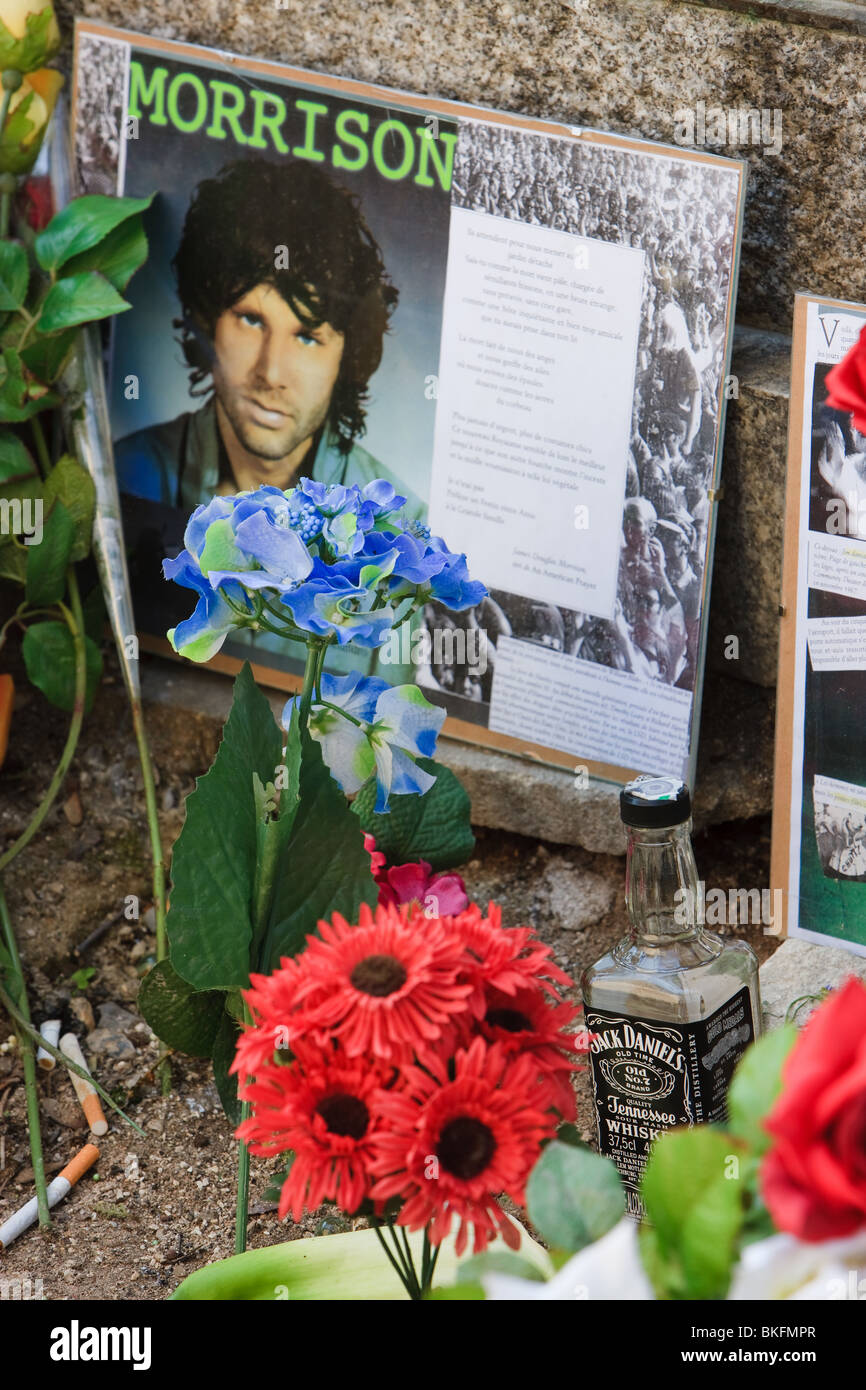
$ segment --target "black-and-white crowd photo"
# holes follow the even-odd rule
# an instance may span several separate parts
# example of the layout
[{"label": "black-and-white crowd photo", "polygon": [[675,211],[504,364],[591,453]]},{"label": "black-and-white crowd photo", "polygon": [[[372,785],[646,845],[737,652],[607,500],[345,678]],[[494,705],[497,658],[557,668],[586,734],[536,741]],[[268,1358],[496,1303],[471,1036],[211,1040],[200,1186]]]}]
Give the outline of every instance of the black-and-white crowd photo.
[{"label": "black-and-white crowd photo", "polygon": [[841,807],[815,797],[815,832],[819,857],[824,876],[848,880],[866,881],[866,812],[859,808]]},{"label": "black-and-white crowd photo", "polygon": [[119,174],[123,156],[124,118],[129,45],[120,41],[82,33],[79,37],[79,54],[76,76],[75,164],[79,190],[91,194],[116,195],[122,181]]},{"label": "black-and-white crowd photo", "polygon": [[[586,141],[546,136],[479,122],[461,123],[452,190],[453,203],[463,208],[643,250],[645,258],[630,446],[628,453],[616,602],[612,620],[498,592],[490,596],[499,614],[493,630],[644,678],[693,691],[696,678],[712,487],[726,356],[726,327],[738,202],[737,172],[695,161]],[[480,701],[488,684],[460,671],[450,688]],[[428,670],[422,677],[441,690],[443,684]]]}]

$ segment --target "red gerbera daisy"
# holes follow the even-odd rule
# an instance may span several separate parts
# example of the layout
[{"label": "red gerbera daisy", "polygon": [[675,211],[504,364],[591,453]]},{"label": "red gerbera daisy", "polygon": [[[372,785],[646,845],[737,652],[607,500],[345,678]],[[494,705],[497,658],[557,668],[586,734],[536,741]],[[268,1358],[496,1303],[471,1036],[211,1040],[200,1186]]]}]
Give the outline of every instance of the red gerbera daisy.
[{"label": "red gerbera daisy", "polygon": [[519,1233],[495,1199],[504,1192],[523,1205],[525,1181],[538,1158],[542,1141],[554,1133],[549,1087],[541,1082],[533,1057],[509,1058],[502,1047],[476,1038],[468,1049],[456,1053],[453,1080],[440,1060],[431,1060],[428,1071],[413,1067],[404,1070],[405,1088],[382,1098],[384,1125],[377,1138],[377,1153],[371,1169],[379,1177],[370,1194],[380,1201],[399,1195],[406,1200],[397,1221],[413,1230],[428,1226],[431,1243],[438,1245],[449,1232],[455,1217],[459,1224],[455,1248],[459,1256],[465,1250],[472,1226],[475,1254],[483,1250],[499,1230],[512,1249],[519,1245]]},{"label": "red gerbera daisy", "polygon": [[375,916],[365,904],[361,907],[359,926],[352,926],[336,913],[330,923],[320,922],[321,939],[310,937],[300,962],[301,978],[297,994],[296,1026],[337,1038],[350,1056],[365,1054],[383,1060],[409,1059],[414,1051],[422,1061],[428,1049],[441,1038],[455,1017],[466,1011],[473,985],[463,978],[464,951],[448,919],[422,919],[407,906],[376,907]]},{"label": "red gerbera daisy", "polygon": [[298,962],[291,958],[283,958],[279,968],[270,976],[251,974],[251,989],[242,992],[252,1012],[253,1024],[242,1031],[238,1040],[236,1056],[230,1070],[243,1076],[257,1074],[263,1065],[273,1061],[274,1052],[289,1050],[294,1029],[294,1015],[301,974]]},{"label": "red gerbera daisy", "polygon": [[573,1034],[565,1031],[581,1011],[579,1007],[563,1002],[554,1004],[546,1000],[539,987],[535,986],[516,990],[512,995],[491,988],[485,991],[485,1014],[478,1024],[479,1032],[491,1043],[499,1043],[508,1055],[527,1054],[532,1056],[539,1070],[546,1075],[553,1089],[555,1106],[564,1120],[573,1121],[576,1117],[576,1102],[571,1080],[571,1072],[580,1069],[572,1054],[578,1049],[578,1042]]},{"label": "red gerbera daisy", "polygon": [[540,942],[529,927],[503,928],[501,921],[501,908],[490,902],[486,917],[475,903],[452,920],[454,929],[462,940],[466,952],[469,972],[476,986],[473,1010],[479,1018],[485,1010],[484,989],[491,988],[510,994],[527,985],[538,985],[556,999],[560,997],[551,980],[567,988],[573,987],[573,981],[551,960],[552,949]]},{"label": "red gerbera daisy", "polygon": [[314,1210],[328,1199],[350,1214],[356,1211],[369,1193],[371,1182],[370,1164],[383,1123],[384,1074],[374,1063],[349,1059],[338,1049],[320,1051],[302,1044],[290,1065],[263,1065],[256,1081],[239,1087],[241,1098],[252,1102],[253,1114],[236,1130],[237,1137],[247,1141],[251,1154],[272,1155],[290,1150],[295,1155],[281,1192],[278,1215],[281,1220],[290,1210],[295,1221],[299,1221],[305,1209]]}]

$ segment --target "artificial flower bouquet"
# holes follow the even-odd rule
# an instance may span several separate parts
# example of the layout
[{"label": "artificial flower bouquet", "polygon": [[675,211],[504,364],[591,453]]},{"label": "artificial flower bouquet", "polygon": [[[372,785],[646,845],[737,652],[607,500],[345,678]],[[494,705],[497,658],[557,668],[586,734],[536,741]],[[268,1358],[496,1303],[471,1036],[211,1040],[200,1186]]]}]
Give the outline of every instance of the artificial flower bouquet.
[{"label": "artificial flower bouquet", "polygon": [[[503,929],[494,910],[484,919],[476,906],[437,925],[469,947],[461,978],[471,992],[449,995],[453,1010],[427,1060],[382,1067],[373,1038],[394,1058],[402,1050],[371,1022],[371,1012],[390,1016],[387,1002],[372,1005],[345,983],[369,949],[383,954],[385,925],[423,927],[418,907],[367,917],[356,929],[338,922],[315,967],[302,957],[249,991],[255,1021],[240,1041],[236,1066],[259,1076],[247,1085],[255,1110],[245,1129],[258,1152],[295,1154],[282,1186],[281,1211],[300,1212],[324,1199],[367,1218],[371,1231],[291,1242],[217,1263],[191,1275],[174,1294],[174,1299],[395,1297],[378,1277],[361,1242],[375,1233],[412,1298],[510,1300],[861,1300],[866,1292],[866,986],[853,978],[821,1004],[799,1035],[790,1024],[753,1044],[734,1073],[727,1126],[703,1125],[666,1132],[654,1145],[641,1189],[648,1217],[640,1227],[628,1216],[616,1166],[589,1149],[562,1116],[573,1113],[569,1076],[590,1037],[569,1031],[576,1011],[558,1001],[560,977],[526,929]],[[517,1200],[548,1249],[544,1251],[499,1208],[503,1192]],[[435,1260],[454,1223],[458,1246],[438,1266],[439,1287],[432,1287]],[[330,978],[339,1000],[328,994],[316,995]],[[497,1229],[507,1237],[483,1254]],[[349,1058],[346,1037],[365,1050]],[[507,960],[511,991],[499,970]]]},{"label": "artificial flower bouquet", "polygon": [[[238,1132],[255,1154],[292,1156],[280,1195],[279,1214],[299,1220],[327,1200],[350,1216],[366,1215],[412,1299],[430,1292],[440,1246],[454,1225],[456,1254],[482,1252],[499,1232],[512,1249],[519,1244],[519,1232],[497,1200],[503,1192],[522,1207],[529,1173],[560,1122],[574,1119],[575,1107],[571,1078],[578,1041],[570,1029],[579,1009],[561,999],[556,987],[572,985],[528,927],[504,928],[493,904],[485,915],[475,904],[455,916],[431,918],[416,904],[361,909],[357,926],[335,916],[296,959],[286,959],[272,976],[256,976],[245,997],[255,1021],[241,1036],[233,1069],[243,1079],[241,1093],[253,1110]],[[423,1230],[422,1258],[417,1269],[406,1233]]]},{"label": "artificial flower bouquet", "polygon": [[[178,654],[204,662],[218,651],[230,632],[266,632],[305,649],[305,670],[300,693],[286,702],[279,726],[247,663],[236,680],[233,704],[213,766],[188,797],[185,824],[173,851],[168,953],[143,982],[139,1006],[158,1036],[171,1048],[213,1058],[215,1078],[225,1109],[235,1124],[248,1113],[249,1099],[238,1098],[234,1057],[239,1028],[249,1016],[244,990],[279,967],[294,979],[293,957],[307,952],[321,922],[354,921],[381,896],[397,902],[411,882],[419,892],[472,853],[468,798],[454,775],[431,760],[444,716],[414,685],[393,686],[377,675],[332,675],[325,669],[328,652],[350,645],[376,653],[394,630],[432,599],[457,611],[476,605],[487,591],[469,577],[465,560],[403,511],[405,499],[384,479],[364,486],[326,485],[306,478],[287,492],[270,486],[200,505],[188,520],[182,553],[164,562],[165,576],[197,594],[195,611],[168,634]],[[425,892],[427,917],[400,928],[401,938],[443,936],[428,914],[439,897]],[[237,1248],[244,1249],[248,1177],[246,1147],[241,1148]],[[444,907],[466,901],[454,879],[440,887]],[[315,1067],[310,1047],[325,1045],[315,1030],[301,1040],[305,1066]],[[357,1067],[358,1050],[339,1035],[347,1066]],[[447,1002],[470,991],[453,982],[446,988]],[[302,1015],[312,1030],[313,1006],[314,989]],[[321,962],[320,942],[304,972]]]}]

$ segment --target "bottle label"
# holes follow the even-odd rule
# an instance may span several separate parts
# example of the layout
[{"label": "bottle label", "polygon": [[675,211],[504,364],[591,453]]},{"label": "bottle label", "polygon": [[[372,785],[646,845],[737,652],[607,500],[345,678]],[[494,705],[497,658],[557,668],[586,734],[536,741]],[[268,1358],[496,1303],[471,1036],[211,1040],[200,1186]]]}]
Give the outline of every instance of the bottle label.
[{"label": "bottle label", "polygon": [[687,1025],[653,1021],[586,1008],[585,1025],[593,1036],[591,1057],[600,1152],[614,1160],[624,1184],[629,1215],[641,1216],[645,1213],[638,1189],[651,1144],[660,1133],[675,1126],[726,1121],[726,1094],[735,1066],[754,1036],[750,990],[745,986],[710,1017]]}]

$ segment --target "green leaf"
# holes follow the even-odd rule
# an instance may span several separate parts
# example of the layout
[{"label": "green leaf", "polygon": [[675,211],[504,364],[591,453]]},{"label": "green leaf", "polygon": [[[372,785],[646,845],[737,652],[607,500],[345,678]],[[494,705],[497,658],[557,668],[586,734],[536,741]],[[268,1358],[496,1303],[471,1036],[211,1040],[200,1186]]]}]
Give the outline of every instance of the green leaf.
[{"label": "green leaf", "polygon": [[649,1225],[641,1230],[641,1255],[652,1283],[659,1297],[679,1299],[725,1299],[738,1249],[738,1239],[743,1220],[744,1185],[739,1176],[739,1156],[734,1138],[713,1126],[701,1125],[664,1132],[652,1147],[641,1185]]},{"label": "green leaf", "polygon": [[128,310],[132,306],[119,295],[108,279],[95,270],[59,279],[49,291],[44,302],[38,324],[39,330],[46,334],[104,318]]},{"label": "green leaf", "polygon": [[77,330],[73,328],[50,336],[43,336],[37,332],[36,339],[21,351],[21,360],[28,371],[39,381],[46,384],[52,384],[58,378],[76,341]]},{"label": "green leaf", "polygon": [[460,1265],[457,1276],[459,1284],[478,1284],[487,1273],[500,1273],[535,1282],[545,1283],[545,1276],[539,1266],[528,1259],[508,1250],[487,1251],[463,1261]]},{"label": "green leaf", "polygon": [[225,1113],[231,1124],[236,1127],[240,1124],[242,1115],[241,1104],[238,1095],[238,1076],[229,1072],[234,1061],[239,1030],[237,1022],[224,1010],[212,1045],[212,1058],[215,1084]]},{"label": "green leaf", "polygon": [[21,175],[30,171],[36,159],[44,137],[46,127],[39,128],[37,120],[31,118],[30,112],[36,94],[32,91],[25,95],[8,115],[0,133],[0,167],[5,172]]},{"label": "green leaf", "polygon": [[283,1168],[270,1175],[269,1185],[264,1194],[264,1201],[279,1202],[283,1185],[288,1176],[296,1156],[290,1152],[286,1155],[285,1151],[281,1156],[284,1160],[288,1159]]},{"label": "green leaf", "polygon": [[[375,1230],[370,1229],[311,1237],[253,1250],[208,1265],[189,1275],[171,1295],[171,1301],[387,1301],[407,1299],[405,1289],[380,1246]],[[458,1263],[452,1234],[442,1243],[435,1276],[436,1283],[444,1285],[455,1277]],[[423,1233],[419,1231],[407,1234],[416,1270],[421,1268]],[[504,1248],[500,1238],[492,1248]]]},{"label": "green leaf", "polygon": [[101,195],[87,195],[74,199],[53,217],[46,227],[35,239],[35,252],[40,265],[47,271],[56,270],[74,257],[98,245],[119,225],[149,207],[154,195],[144,198],[112,197]]},{"label": "green leaf", "polygon": [[11,311],[19,309],[25,301],[29,280],[29,270],[26,252],[19,243],[7,240],[0,240],[0,311]]},{"label": "green leaf", "polygon": [[[66,625],[61,622],[47,621],[31,624],[27,629],[22,642],[22,652],[29,679],[46,697],[52,704],[65,711],[71,711],[74,703],[75,679],[75,661],[73,640]],[[102,658],[100,650],[89,638],[85,637],[85,655],[87,679],[85,708],[88,713],[92,706],[102,669]]]},{"label": "green leaf", "polygon": [[485,1294],[481,1283],[462,1282],[446,1287],[434,1287],[428,1297],[428,1301],[485,1301]]},{"label": "green leaf", "polygon": [[364,847],[362,831],[343,794],[324,763],[318,742],[306,737],[300,771],[300,801],[280,874],[275,886],[270,927],[259,966],[266,973],[276,968],[282,955],[295,955],[303,948],[306,936],[314,934],[319,920],[340,912],[349,922],[356,921],[361,903],[375,904],[379,891],[370,871],[370,859]]},{"label": "green leaf", "polygon": [[48,503],[57,498],[72,519],[74,526],[74,538],[70,559],[76,562],[86,557],[90,551],[95,507],[95,488],[90,473],[73,456],[66,454],[61,457],[45,481],[45,496]]},{"label": "green leaf", "polygon": [[782,1067],[797,1035],[796,1027],[789,1024],[765,1034],[748,1048],[737,1066],[729,1088],[727,1100],[730,1132],[749,1145],[755,1155],[762,1155],[772,1144],[772,1136],[764,1130],[762,1122],[771,1109],[782,1088]]},{"label": "green leaf", "polygon": [[281,736],[267,699],[257,687],[247,662],[234,683],[234,701],[214,763],[187,799],[185,823],[173,851],[171,905],[167,921],[174,969],[198,990],[244,988],[249,984],[252,907],[257,857],[257,818],[253,778],[255,772],[263,784],[273,780],[281,752]]},{"label": "green leaf", "polygon": [[[253,913],[254,923],[251,963],[256,970],[269,953],[268,939],[270,931],[275,924],[277,885],[281,877],[293,871],[289,856],[289,843],[299,804],[301,752],[298,709],[295,705],[292,712],[285,753],[276,780],[265,788],[258,776],[254,773],[254,791],[256,806],[257,863]],[[271,883],[270,902],[266,886]]]},{"label": "green leaf", "polygon": [[66,587],[66,573],[75,539],[75,522],[61,502],[55,501],[43,522],[41,540],[29,547],[26,574],[26,595],[29,602],[36,606],[49,606],[63,599]]},{"label": "green leaf", "polygon": [[38,472],[31,455],[21,439],[11,431],[0,429],[0,483],[17,478],[38,477]]},{"label": "green leaf", "polygon": [[69,260],[65,267],[65,274],[74,274],[92,270],[100,271],[118,291],[123,291],[135,272],[147,259],[148,245],[142,216],[139,212],[116,227],[99,243]]},{"label": "green leaf", "polygon": [[436,871],[452,868],[468,860],[473,853],[475,842],[471,827],[469,797],[451,769],[429,759],[417,759],[418,766],[436,777],[436,783],[423,795],[391,795],[390,811],[382,816],[375,813],[376,785],[372,779],[359,792],[352,807],[364,830],[375,837],[378,850],[385,854],[389,864],[401,864],[424,859]]},{"label": "green leaf", "polygon": [[40,11],[27,13],[23,38],[16,38],[0,19],[0,70],[14,68],[23,73],[29,73],[41,67],[59,48],[60,40],[54,19],[53,4],[47,4]]},{"label": "green leaf", "polygon": [[137,1001],[140,1011],[158,1038],[168,1046],[193,1057],[208,1057],[212,1055],[215,1040],[225,1014],[223,993],[216,991],[196,991],[176,974],[167,958],[157,963],[142,982]]},{"label": "green leaf", "polygon": [[44,384],[26,375],[23,369],[23,360],[17,350],[6,346],[0,364],[0,421],[19,423],[29,419],[34,415],[59,403],[60,397],[48,390]]},{"label": "green leaf", "polygon": [[0,545],[0,577],[24,585],[26,580],[27,551],[22,547],[16,544]]},{"label": "green leaf", "polygon": [[575,1253],[599,1239],[621,1219],[625,1210],[625,1199],[620,1179],[614,1163],[586,1148],[580,1149],[554,1141],[546,1147],[531,1173],[527,1185],[527,1210],[531,1221],[545,1241],[562,1250]]},{"label": "green leaf", "polygon": [[98,647],[101,642],[107,616],[104,598],[100,582],[96,583],[90,591],[82,605],[85,632]]}]

